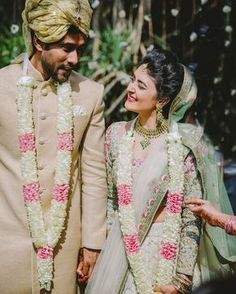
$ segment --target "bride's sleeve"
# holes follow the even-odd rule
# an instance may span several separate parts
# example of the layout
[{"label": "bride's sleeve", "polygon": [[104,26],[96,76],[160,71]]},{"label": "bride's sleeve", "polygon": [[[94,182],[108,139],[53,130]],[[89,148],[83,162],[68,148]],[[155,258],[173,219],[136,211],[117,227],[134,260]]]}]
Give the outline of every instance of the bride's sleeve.
[{"label": "bride's sleeve", "polygon": [[[201,219],[192,212],[187,208],[183,208],[182,215],[182,228],[180,238],[180,244],[177,265],[177,273],[183,274],[189,276],[193,276],[194,269],[197,257],[200,238]],[[184,196],[185,200],[192,197],[202,198],[203,193],[201,181],[199,173],[197,170],[196,163],[194,156],[190,153],[186,158],[184,167],[185,171],[184,190]]]}]

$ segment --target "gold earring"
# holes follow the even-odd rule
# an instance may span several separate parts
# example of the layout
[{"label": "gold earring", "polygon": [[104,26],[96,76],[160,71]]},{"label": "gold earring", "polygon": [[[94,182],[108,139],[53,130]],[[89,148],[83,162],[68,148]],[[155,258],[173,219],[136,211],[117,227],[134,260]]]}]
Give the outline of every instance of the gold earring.
[{"label": "gold earring", "polygon": [[157,107],[156,110],[156,120],[157,126],[161,126],[166,123],[166,120],[163,115],[163,109],[160,105],[160,107]]}]

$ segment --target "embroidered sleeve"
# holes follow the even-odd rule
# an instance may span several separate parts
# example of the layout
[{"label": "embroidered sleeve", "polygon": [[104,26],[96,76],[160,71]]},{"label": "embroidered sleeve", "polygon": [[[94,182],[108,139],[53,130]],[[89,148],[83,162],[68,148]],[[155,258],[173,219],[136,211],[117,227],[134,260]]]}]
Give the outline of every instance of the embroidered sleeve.
[{"label": "embroidered sleeve", "polygon": [[112,150],[114,147],[112,143],[113,141],[113,125],[112,125],[107,129],[106,133],[105,142],[105,157],[106,161],[107,181],[108,194],[107,201],[107,228],[108,232],[109,232],[113,222],[116,210],[117,210],[117,196],[116,189],[113,178],[113,161],[112,156],[113,150]]},{"label": "embroidered sleeve", "polygon": [[[192,213],[188,208],[184,208],[182,214],[182,228],[180,240],[180,246],[177,264],[177,273],[179,273],[192,276],[197,257],[200,237],[201,218]],[[202,188],[199,174],[196,167],[195,158],[190,153],[185,161],[185,176],[184,191],[185,199],[192,197],[202,198]]]}]

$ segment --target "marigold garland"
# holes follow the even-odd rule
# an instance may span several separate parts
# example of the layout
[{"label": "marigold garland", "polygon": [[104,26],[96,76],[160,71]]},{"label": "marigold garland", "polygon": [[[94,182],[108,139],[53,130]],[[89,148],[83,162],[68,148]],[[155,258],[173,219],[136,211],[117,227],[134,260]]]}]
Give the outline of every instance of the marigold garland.
[{"label": "marigold garland", "polygon": [[40,189],[38,174],[36,149],[36,145],[32,106],[34,82],[33,78],[24,75],[17,83],[17,98],[18,120],[18,126],[19,146],[21,153],[21,170],[23,181],[23,190],[24,202],[26,207],[29,226],[33,243],[37,249],[37,264],[38,278],[41,289],[50,290],[53,277],[53,250],[60,238],[65,222],[67,204],[70,188],[70,178],[72,158],[73,138],[73,120],[71,86],[68,82],[57,85],[58,105],[57,128],[57,142],[56,169],[54,181],[54,187],[52,193],[52,198],[47,225],[44,221],[43,212],[41,204]]}]

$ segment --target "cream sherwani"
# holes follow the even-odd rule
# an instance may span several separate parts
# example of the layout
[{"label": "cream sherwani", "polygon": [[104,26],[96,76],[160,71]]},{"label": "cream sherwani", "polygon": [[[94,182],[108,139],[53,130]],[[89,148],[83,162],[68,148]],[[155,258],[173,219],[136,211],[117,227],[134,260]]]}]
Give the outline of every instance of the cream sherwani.
[{"label": "cream sherwani", "polygon": [[[73,72],[70,78],[74,108],[74,142],[72,172],[72,190],[68,207],[68,215],[66,221],[66,228],[56,248],[54,280],[54,287],[52,293],[59,294],[71,294],[77,292],[76,278],[76,270],[78,263],[78,251],[81,246],[100,250],[105,239],[106,187],[104,160],[104,150],[103,87],[97,83],[83,77],[77,73]],[[22,180],[20,166],[20,154],[18,145],[17,128],[16,82],[22,75],[22,64],[14,64],[0,70],[0,197],[1,201],[0,212],[0,294],[20,294],[39,293],[39,286],[37,278],[35,253],[30,236],[22,193]],[[45,219],[50,205],[55,168],[57,130],[56,132],[57,104],[56,88],[52,81],[44,81],[39,72],[30,64],[27,73],[36,80],[37,86],[34,90],[33,105],[40,190]]]}]

